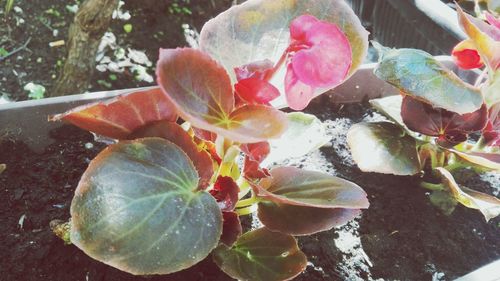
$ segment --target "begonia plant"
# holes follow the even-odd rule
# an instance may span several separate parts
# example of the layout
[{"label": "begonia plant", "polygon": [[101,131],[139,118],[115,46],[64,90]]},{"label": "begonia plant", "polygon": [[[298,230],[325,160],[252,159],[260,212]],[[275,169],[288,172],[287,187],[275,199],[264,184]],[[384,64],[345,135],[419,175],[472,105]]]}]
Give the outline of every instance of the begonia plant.
[{"label": "begonia plant", "polygon": [[374,70],[374,74],[399,89],[402,95],[370,100],[371,104],[379,111],[389,118],[390,122],[359,123],[353,126],[348,133],[348,141],[354,160],[362,171],[410,176],[415,175],[421,178],[421,186],[431,190],[430,201],[450,215],[458,202],[467,207],[477,209],[489,220],[500,214],[500,200],[493,196],[459,185],[452,175],[463,169],[472,169],[480,173],[488,171],[500,172],[500,22],[490,14],[486,15],[488,23],[472,17],[457,8],[459,23],[468,38],[453,49],[453,56],[457,66],[466,70],[482,68],[475,85],[471,85],[461,79],[431,55],[421,50],[409,49],[389,49],[374,42],[375,47],[379,49],[379,62]]},{"label": "begonia plant", "polygon": [[[277,167],[269,170],[261,164],[275,149],[302,138],[319,122],[315,117],[298,112],[287,114],[276,108],[287,105],[294,109],[303,109],[312,98],[340,84],[355,72],[366,54],[367,34],[348,5],[341,0],[281,1],[250,0],[221,14],[206,24],[201,33],[200,48],[161,49],[156,69],[158,87],[129,93],[110,100],[76,108],[68,112],[52,116],[50,120],[63,120],[99,135],[117,140],[90,162],[77,187],[71,206],[70,222],[54,227],[57,234],[95,259],[124,271],[138,275],[167,274],[189,268],[211,254],[216,264],[231,277],[242,280],[289,280],[306,268],[306,258],[294,237],[323,231],[348,222],[369,205],[365,192],[354,183],[327,174],[290,167]],[[247,231],[241,227],[240,216],[255,213],[264,227]],[[297,153],[306,153],[319,145],[316,141],[302,144]]]}]

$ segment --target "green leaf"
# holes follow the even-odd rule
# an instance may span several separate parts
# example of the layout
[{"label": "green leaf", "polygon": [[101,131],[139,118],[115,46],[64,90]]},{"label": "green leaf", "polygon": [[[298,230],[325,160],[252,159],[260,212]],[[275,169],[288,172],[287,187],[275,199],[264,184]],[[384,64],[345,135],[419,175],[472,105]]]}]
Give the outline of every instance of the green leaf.
[{"label": "green leaf", "polygon": [[347,141],[354,159],[360,169],[365,172],[373,172],[398,175],[413,175],[421,171],[421,167],[416,147],[416,141],[402,129],[393,123],[385,122],[379,122],[375,123],[360,123],[352,126],[347,135]]},{"label": "green leaf", "polygon": [[132,32],[133,29],[133,25],[131,24],[125,24],[124,26],[123,24],[123,28],[126,33],[128,33]]},{"label": "green leaf", "polygon": [[[282,0],[278,1],[258,0],[249,0],[242,4],[234,6],[206,23],[200,34],[200,48],[221,63],[230,74],[232,82],[236,83],[236,78],[233,72],[234,68],[257,61],[268,59],[277,63],[290,42],[289,27],[292,20],[301,15],[307,14],[312,15],[319,19],[333,23],[339,26],[348,38],[352,49],[353,60],[349,75],[353,74],[359,67],[366,56],[368,45],[368,32],[364,29],[359,20],[347,3],[342,0]],[[287,67],[282,67],[270,82],[284,94],[284,78]],[[319,95],[329,89],[322,89],[315,94]]]},{"label": "green leaf", "polygon": [[377,110],[396,123],[402,127],[405,127],[401,114],[401,109],[403,97],[400,95],[396,95],[392,96],[389,96],[381,98],[375,99],[370,100],[369,103]]},{"label": "green leaf", "polygon": [[318,118],[313,115],[300,112],[287,113],[288,123],[288,129],[283,133],[279,139],[270,140],[271,152],[264,161],[262,165],[263,166],[288,159],[303,156],[319,148],[325,144],[330,140],[326,133],[326,127]]},{"label": "green leaf", "polygon": [[449,149],[449,150],[468,162],[491,170],[500,172],[500,153],[493,153],[471,152],[462,152],[455,149]]},{"label": "green leaf", "polygon": [[294,167],[279,167],[270,171],[271,177],[265,178],[260,181],[258,185],[253,185],[254,191],[258,197],[274,202],[300,206],[305,206],[323,208],[349,208],[354,209],[363,208],[367,208],[369,204],[363,189],[357,185],[346,180],[326,174],[318,172],[302,170]]},{"label": "green leaf", "polygon": [[9,53],[5,48],[1,47],[0,50],[0,57],[4,57],[8,55]]},{"label": "green leaf", "polygon": [[222,214],[214,198],[207,192],[198,190],[198,175],[193,165],[185,153],[177,146],[170,142],[160,138],[145,138],[132,141],[123,141],[108,147],[93,160],[80,181],[71,205],[71,242],[95,259],[124,271],[138,275],[166,274],[188,268],[202,260],[217,246],[222,232]]},{"label": "green leaf", "polygon": [[187,155],[197,170],[199,177],[199,188],[204,189],[208,187],[213,176],[214,172],[213,162],[211,156],[207,151],[198,149],[198,147],[191,136],[179,125],[173,121],[163,120],[151,123],[140,128],[135,131],[127,139],[133,140],[133,139],[149,137],[160,137],[169,141],[180,147]]},{"label": "green leaf", "polygon": [[485,84],[482,88],[486,103],[488,106],[492,106],[497,103],[500,103],[500,70],[498,70],[492,74],[486,85]]},{"label": "green leaf", "polygon": [[383,98],[373,99],[368,102],[378,111],[384,115],[396,124],[401,127],[411,136],[416,139],[421,139],[418,133],[416,133],[408,128],[404,123],[402,118],[401,111],[403,100],[403,96],[399,95],[395,95],[389,96]]},{"label": "green leaf", "polygon": [[31,99],[43,99],[46,91],[45,87],[41,85],[30,82],[24,86],[24,90],[28,92],[28,97]]},{"label": "green leaf", "polygon": [[423,51],[414,49],[391,49],[375,44],[379,49],[379,63],[373,72],[376,76],[400,89],[404,94],[409,95],[437,107],[461,114],[469,113],[477,110],[483,105],[483,98],[479,90],[464,82],[439,62],[431,55]]},{"label": "green leaf", "polygon": [[440,167],[436,169],[440,174],[442,178],[442,182],[447,186],[455,199],[460,203],[465,206],[469,208],[478,209],[484,216],[487,221],[500,215],[500,199],[493,196],[470,189],[466,187],[460,187],[456,182],[450,172],[443,168]]},{"label": "green leaf", "polygon": [[296,236],[301,235],[308,235],[323,231],[329,230],[334,227],[342,225],[353,219],[362,212],[358,209],[330,208],[323,208],[309,207],[285,204],[268,201],[258,203],[258,218],[265,226],[271,230],[280,232]]},{"label": "green leaf", "polygon": [[287,122],[285,114],[269,106],[257,105],[248,105],[234,109],[234,97],[230,80],[225,70],[214,61],[206,54],[198,50],[186,48],[178,49],[161,50],[160,57],[157,68],[158,81],[167,96],[176,107],[180,116],[194,126],[219,134],[231,140],[243,143],[257,142],[279,137],[286,129]]},{"label": "green leaf", "polygon": [[227,274],[233,278],[240,280],[253,281],[270,281],[289,280],[301,273],[305,268],[307,264],[307,260],[304,254],[298,247],[297,242],[292,236],[276,232],[273,232],[265,228],[262,228],[245,233],[241,236],[231,248],[221,245],[213,252],[213,257],[216,264]]}]

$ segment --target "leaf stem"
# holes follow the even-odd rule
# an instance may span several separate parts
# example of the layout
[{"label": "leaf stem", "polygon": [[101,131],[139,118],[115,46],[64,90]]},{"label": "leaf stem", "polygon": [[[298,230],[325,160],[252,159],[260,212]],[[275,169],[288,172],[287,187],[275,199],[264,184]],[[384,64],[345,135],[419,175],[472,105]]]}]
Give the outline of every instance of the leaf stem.
[{"label": "leaf stem", "polygon": [[477,78],[475,82],[474,87],[479,87],[481,84],[483,80],[486,76],[488,73],[488,69],[486,66],[481,73]]},{"label": "leaf stem", "polygon": [[480,151],[484,148],[485,144],[485,140],[483,136],[481,134],[481,136],[471,149],[469,151],[473,152],[476,151]]},{"label": "leaf stem", "polygon": [[462,168],[466,167],[466,166],[459,162],[455,162],[446,166],[443,167],[450,172],[452,172]]},{"label": "leaf stem", "polygon": [[248,215],[254,213],[256,210],[257,212],[257,204],[252,204],[254,205],[250,205],[250,206],[234,210],[240,216]]},{"label": "leaf stem", "polygon": [[445,186],[442,184],[435,184],[423,181],[420,184],[420,186],[429,190],[436,191],[442,191],[446,190]]},{"label": "leaf stem", "polygon": [[239,208],[251,206],[251,205],[259,203],[263,199],[259,198],[259,197],[253,196],[250,198],[244,199],[239,201],[236,203],[236,207]]},{"label": "leaf stem", "polygon": [[240,191],[238,194],[238,198],[240,199],[247,195],[250,191],[251,190],[251,186],[250,186],[249,182],[242,177],[241,176],[237,183],[240,189]]}]

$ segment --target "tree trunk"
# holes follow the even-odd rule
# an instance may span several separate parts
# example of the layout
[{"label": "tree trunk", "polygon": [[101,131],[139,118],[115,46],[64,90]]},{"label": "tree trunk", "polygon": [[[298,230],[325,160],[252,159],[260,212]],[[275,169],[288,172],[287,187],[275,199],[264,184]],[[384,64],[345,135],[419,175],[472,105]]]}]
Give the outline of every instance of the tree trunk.
[{"label": "tree trunk", "polygon": [[95,60],[96,54],[101,38],[109,26],[112,16],[113,11],[117,8],[119,0],[86,0],[79,9],[69,30],[69,37],[67,45],[68,51],[67,58],[59,77],[55,85],[50,94],[51,97],[83,93],[88,89],[93,72],[96,64]]}]

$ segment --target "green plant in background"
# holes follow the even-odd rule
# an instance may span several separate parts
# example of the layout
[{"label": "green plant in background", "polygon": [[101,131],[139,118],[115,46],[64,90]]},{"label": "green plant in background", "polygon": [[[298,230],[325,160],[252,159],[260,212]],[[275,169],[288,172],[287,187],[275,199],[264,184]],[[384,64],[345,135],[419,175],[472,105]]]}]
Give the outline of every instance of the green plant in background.
[{"label": "green plant in background", "polygon": [[191,15],[192,13],[192,11],[187,7],[181,5],[181,4],[175,2],[171,4],[168,9],[170,14],[176,14],[187,15]]},{"label": "green plant in background", "polygon": [[126,24],[125,25],[124,23],[123,28],[126,33],[131,33],[133,29],[133,25],[128,23]]},{"label": "green plant in background", "polygon": [[371,104],[379,111],[389,118],[392,122],[382,122],[360,123],[353,126],[348,133],[348,142],[354,159],[361,171],[420,177],[421,186],[431,191],[430,200],[446,214],[451,214],[458,202],[469,208],[478,209],[488,221],[500,214],[500,200],[493,196],[459,185],[454,178],[462,169],[469,169],[479,173],[487,171],[500,172],[500,20],[489,13],[485,13],[486,22],[466,14],[458,7],[458,20],[468,39],[458,44],[452,53],[458,67],[468,70],[482,68],[482,73],[477,79],[475,85],[471,85],[461,79],[432,56],[424,51],[413,49],[390,49],[374,43],[379,52],[379,62],[374,71],[375,76],[399,88],[401,95],[371,100]]},{"label": "green plant in background", "polygon": [[46,90],[44,86],[30,82],[24,86],[24,90],[28,92],[28,97],[31,99],[43,99],[45,95]]},{"label": "green plant in background", "polygon": [[16,0],[6,0],[4,8],[5,16],[8,16],[11,11],[13,8],[15,1]]}]

